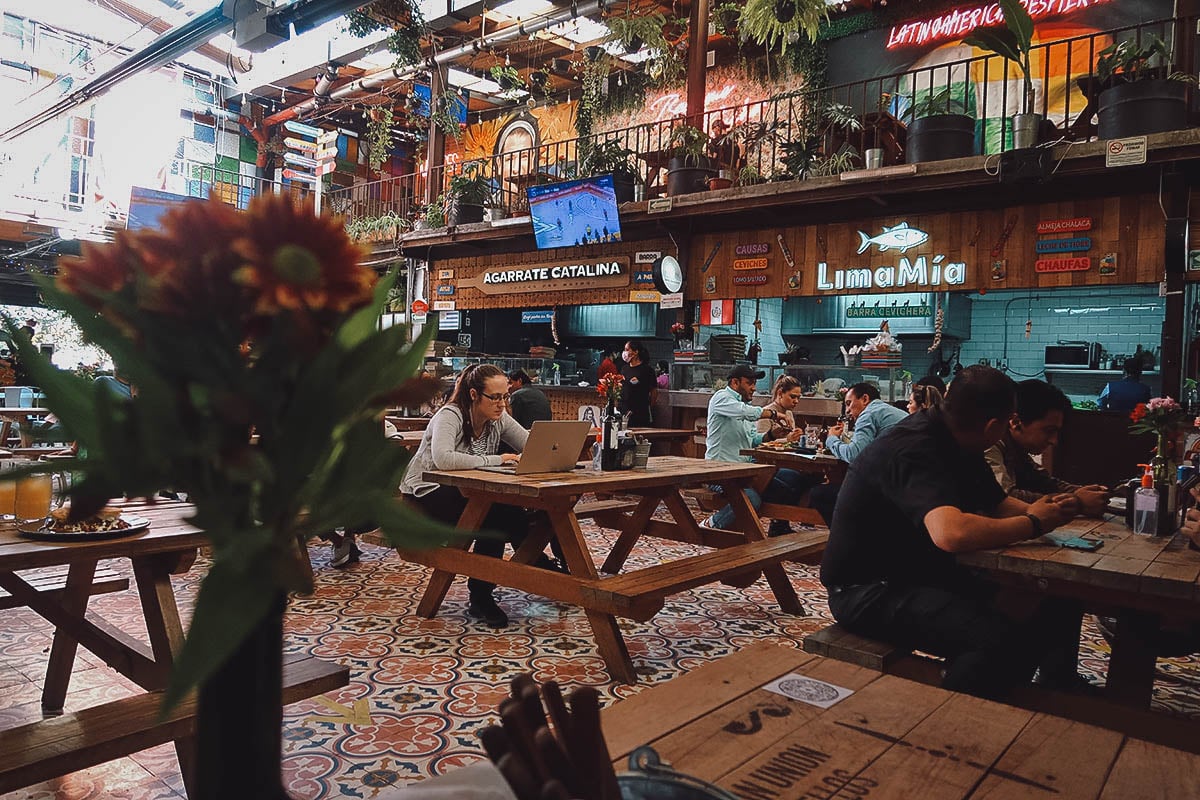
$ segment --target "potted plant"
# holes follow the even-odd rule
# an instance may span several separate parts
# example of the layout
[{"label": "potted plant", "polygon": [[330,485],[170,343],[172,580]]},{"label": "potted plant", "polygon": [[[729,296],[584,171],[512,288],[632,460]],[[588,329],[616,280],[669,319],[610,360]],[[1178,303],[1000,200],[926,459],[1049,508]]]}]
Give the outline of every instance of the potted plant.
[{"label": "potted plant", "polygon": [[626,16],[610,16],[604,19],[609,31],[606,41],[620,44],[627,53],[634,53],[645,47],[660,51],[669,48],[663,33],[667,21],[664,14],[656,12],[648,14],[630,14]]},{"label": "potted plant", "polygon": [[378,106],[369,110],[365,138],[369,169],[374,172],[379,172],[392,147],[392,127],[394,119],[394,112],[390,106]]},{"label": "potted plant", "polygon": [[526,83],[516,68],[505,65],[495,65],[490,68],[489,72],[493,79],[500,86],[502,91],[506,93],[518,92],[526,89]]},{"label": "potted plant", "polygon": [[672,130],[670,140],[672,156],[668,163],[667,186],[667,195],[672,196],[703,191],[706,179],[716,174],[706,153],[709,142],[709,136],[702,130],[686,123],[679,123]]},{"label": "potted plant", "polygon": [[455,225],[483,222],[485,208],[493,197],[493,189],[491,181],[487,178],[477,162],[465,164],[462,172],[450,179],[447,197],[447,218]]},{"label": "potted plant", "polygon": [[1034,93],[1030,60],[1034,27],[1032,18],[1019,0],[998,0],[1006,28],[980,29],[964,39],[964,43],[998,55],[1016,64],[1022,73],[1023,79],[1020,107],[1022,111],[1012,117],[1014,147],[1020,149],[1036,146],[1042,117],[1034,112]]},{"label": "potted plant", "polygon": [[413,230],[419,230],[432,229],[446,227],[445,206],[445,195],[439,195],[437,199],[425,206],[421,210],[418,217],[413,222]]},{"label": "potted plant", "polygon": [[1180,129],[1187,125],[1187,88],[1194,79],[1181,73],[1170,73],[1170,55],[1166,45],[1159,37],[1149,35],[1143,44],[1133,40],[1119,41],[1100,51],[1097,63],[1097,77],[1099,86],[1098,135],[1102,140]]},{"label": "potted plant", "polygon": [[723,36],[731,38],[735,36],[739,19],[743,8],[737,3],[726,0],[715,5],[709,14],[715,30]]},{"label": "potted plant", "polygon": [[805,36],[811,41],[817,41],[818,26],[828,19],[828,7],[823,0],[747,0],[737,23],[742,39],[753,41],[770,50],[786,51],[788,45],[797,41],[800,36]]},{"label": "potted plant", "polygon": [[905,116],[909,121],[906,140],[906,162],[911,164],[939,160],[975,156],[975,119],[967,113],[965,102],[953,96],[949,86],[938,91],[924,95],[911,106]]},{"label": "potted plant", "polygon": [[463,101],[457,89],[448,88],[432,102],[430,121],[442,130],[445,135],[458,139],[462,133],[462,124],[459,119],[459,107],[463,105]]},{"label": "potted plant", "polygon": [[626,147],[615,137],[591,144],[578,166],[578,173],[583,176],[600,175],[609,173],[613,176],[617,204],[633,201],[635,196],[635,187],[641,177],[633,160],[635,153]]}]

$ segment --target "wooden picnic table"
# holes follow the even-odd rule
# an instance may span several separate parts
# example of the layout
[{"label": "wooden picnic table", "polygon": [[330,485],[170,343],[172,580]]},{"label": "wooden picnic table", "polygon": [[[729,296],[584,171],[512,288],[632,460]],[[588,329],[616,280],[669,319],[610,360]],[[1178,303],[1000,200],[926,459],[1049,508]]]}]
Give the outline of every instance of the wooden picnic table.
[{"label": "wooden picnic table", "polygon": [[50,413],[50,409],[42,407],[0,407],[0,447],[8,442],[14,424],[18,425],[19,447],[28,448],[33,445],[33,431],[31,423],[31,419],[43,417]]},{"label": "wooden picnic table", "polygon": [[835,457],[827,455],[808,455],[785,450],[763,447],[740,450],[740,455],[753,457],[757,463],[768,464],[807,473],[818,473],[826,475],[830,483],[842,483],[850,464]]},{"label": "wooden picnic table", "polygon": [[[1200,782],[1200,756],[1066,719],[951,692],[769,642],[759,642],[603,709],[603,732],[618,771],[625,769],[630,752],[648,744],[677,771],[714,783],[744,799],[920,798],[929,800],[1061,798],[1162,798],[1193,797]],[[853,691],[825,708],[798,698],[820,701],[841,695],[830,685]],[[784,678],[788,695],[764,688]]]},{"label": "wooden picnic table", "polygon": [[[12,522],[0,522],[0,585],[11,597],[12,605],[24,605],[55,626],[42,693],[43,721],[0,731],[0,793],[101,763],[174,739],[184,780],[193,781],[195,699],[188,699],[165,718],[160,716],[161,692],[166,688],[170,669],[184,642],[184,635],[170,575],[186,572],[193,564],[198,548],[208,543],[205,534],[184,520],[194,512],[191,504],[175,501],[114,503],[126,512],[150,520],[148,529],[132,535],[96,540],[44,541],[22,537]],[[127,559],[131,562],[150,647],[118,625],[107,621],[87,607],[99,560]],[[62,716],[77,649],[81,645],[146,692],[96,707],[77,710]],[[311,658],[293,658],[285,667],[285,701],[290,702],[348,684],[348,669]],[[46,592],[21,571],[67,566],[66,587]]]},{"label": "wooden picnic table", "polygon": [[[1183,535],[1156,537],[1133,534],[1120,516],[1101,519],[1078,518],[1042,539],[1003,548],[958,555],[959,562],[984,571],[996,581],[1082,601],[1087,610],[1116,617],[1118,622],[1105,692],[1110,699],[1146,709],[1152,693],[1156,656],[1152,643],[1163,617],[1200,621],[1200,552],[1190,549]],[[1061,548],[1050,542],[1050,538],[1069,538],[1073,535],[1104,542],[1100,549],[1090,552]]]},{"label": "wooden picnic table", "polygon": [[[717,462],[671,456],[650,458],[646,469],[606,472],[579,469],[570,473],[545,473],[522,476],[475,470],[425,472],[425,479],[458,488],[468,500],[457,525],[464,531],[477,531],[494,502],[544,510],[553,530],[530,536],[509,561],[466,552],[471,540],[432,550],[402,553],[409,559],[435,568],[416,612],[423,617],[434,617],[456,573],[471,576],[583,607],[592,628],[598,649],[614,679],[633,684],[638,677],[616,621],[617,616],[643,621],[651,618],[663,607],[666,596],[718,581],[743,588],[764,574],[783,611],[800,615],[804,610],[780,562],[820,552],[828,536],[826,531],[806,531],[768,539],[763,536],[759,519],[743,490],[767,482],[774,469],[763,465]],[[702,483],[721,485],[734,509],[738,530],[701,529],[680,496],[680,487]],[[622,572],[633,546],[645,535],[714,548],[709,552]],[[590,516],[603,526],[621,532],[599,571],[578,519]],[[530,566],[552,536],[558,536],[570,574],[562,574]],[[583,493],[633,495],[637,501],[612,500],[576,505]],[[651,519],[660,504],[665,504],[674,522]]]}]

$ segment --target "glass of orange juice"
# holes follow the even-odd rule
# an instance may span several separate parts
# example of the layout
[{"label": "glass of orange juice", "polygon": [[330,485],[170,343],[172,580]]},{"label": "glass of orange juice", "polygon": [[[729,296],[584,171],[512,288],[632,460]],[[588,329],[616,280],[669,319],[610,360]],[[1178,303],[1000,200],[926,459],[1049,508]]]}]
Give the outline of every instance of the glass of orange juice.
[{"label": "glass of orange juice", "polygon": [[42,520],[48,516],[50,511],[52,492],[52,477],[48,474],[26,476],[16,481],[15,503],[14,511],[17,518],[22,521]]},{"label": "glass of orange juice", "polygon": [[15,516],[16,490],[16,482],[11,480],[3,480],[0,473],[0,518],[12,520]]}]

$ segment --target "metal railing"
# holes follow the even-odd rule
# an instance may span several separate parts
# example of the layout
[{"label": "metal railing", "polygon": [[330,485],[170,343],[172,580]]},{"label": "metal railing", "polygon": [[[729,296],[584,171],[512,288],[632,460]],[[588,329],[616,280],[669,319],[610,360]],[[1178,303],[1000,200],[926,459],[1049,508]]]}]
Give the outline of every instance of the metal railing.
[{"label": "metal railing", "polygon": [[[352,220],[393,214],[410,221],[421,217],[429,185],[437,187],[434,197],[447,195],[452,179],[469,169],[484,175],[492,192],[491,205],[507,216],[528,211],[525,189],[533,185],[584,176],[588,171],[590,149],[611,141],[628,151],[627,165],[650,197],[664,192],[668,166],[685,122],[715,136],[704,138],[701,145],[713,168],[729,170],[728,177],[740,185],[769,180],[795,180],[863,168],[867,149],[881,148],[884,165],[904,162],[906,132],[913,119],[932,113],[963,113],[974,119],[975,154],[997,154],[1013,148],[1012,114],[1022,113],[1023,79],[1015,64],[992,55],[949,61],[876,78],[780,95],[755,103],[707,111],[698,119],[669,119],[599,133],[587,140],[572,139],[459,163],[434,166],[425,171],[363,183],[330,192],[330,208]],[[1166,41],[1169,51],[1178,36],[1193,37],[1195,19],[1172,18],[1035,45],[1031,58],[1033,90],[1032,112],[1041,114],[1057,139],[1082,140],[1095,134],[1093,101],[1100,88],[1093,75],[1100,52],[1114,41],[1133,40],[1140,45],[1154,36]],[[1186,63],[1172,65],[1174,70],[1196,75],[1190,46]],[[728,128],[719,134],[717,120]]]}]

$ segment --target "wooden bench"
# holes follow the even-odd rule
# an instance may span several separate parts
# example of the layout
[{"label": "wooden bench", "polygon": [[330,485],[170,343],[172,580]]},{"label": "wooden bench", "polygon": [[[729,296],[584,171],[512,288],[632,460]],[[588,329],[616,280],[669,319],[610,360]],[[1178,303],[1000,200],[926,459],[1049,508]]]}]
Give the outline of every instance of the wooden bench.
[{"label": "wooden bench", "polygon": [[[785,520],[810,525],[825,526],[824,520],[816,510],[810,507],[763,502],[757,509],[759,516],[764,518]],[[702,510],[712,512],[719,510],[727,504],[721,495],[704,488],[691,488],[682,490],[682,494],[692,498]]]},{"label": "wooden bench", "polygon": [[823,531],[804,531],[722,548],[684,559],[660,564],[625,574],[600,579],[584,590],[590,605],[610,613],[640,621],[648,620],[663,607],[665,597],[719,580],[734,586],[746,586],[758,578],[758,573],[763,567],[806,556],[824,549],[828,534]]},{"label": "wooden bench", "polygon": [[[168,742],[194,736],[196,728],[196,700],[194,694],[181,702],[166,717],[161,717],[162,692],[149,692],[9,729],[0,731],[0,794],[81,770]],[[289,704],[345,686],[349,681],[349,667],[308,656],[294,656],[285,660],[283,675],[283,703]]]},{"label": "wooden bench", "polygon": [[[30,572],[16,573],[40,594],[50,596],[60,596],[65,589],[67,577],[67,566],[51,567]],[[89,592],[93,595],[124,591],[129,588],[129,579],[106,567],[97,567]],[[0,588],[0,611],[25,605]]]},{"label": "wooden bench", "polygon": [[853,633],[835,623],[805,637],[802,648],[807,652],[842,661],[889,674],[893,674],[923,683],[940,685],[942,661],[932,657],[916,654],[910,650]]}]

